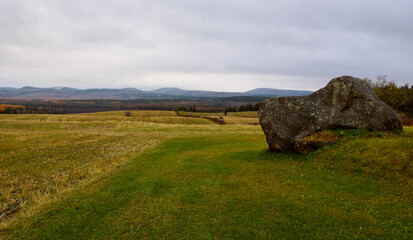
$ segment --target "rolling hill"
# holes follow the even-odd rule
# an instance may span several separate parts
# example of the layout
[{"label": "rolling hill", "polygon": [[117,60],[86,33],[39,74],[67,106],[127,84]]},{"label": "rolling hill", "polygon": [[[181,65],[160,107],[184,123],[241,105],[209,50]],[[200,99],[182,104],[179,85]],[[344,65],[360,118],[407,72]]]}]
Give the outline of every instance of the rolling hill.
[{"label": "rolling hill", "polygon": [[291,96],[299,96],[311,94],[311,91],[292,90],[288,90],[264,88],[259,88],[244,92],[220,92],[196,90],[185,90],[178,88],[161,88],[150,91],[145,91],[134,88],[110,89],[80,89],[64,87],[40,88],[27,86],[20,88],[12,88],[4,87],[0,88],[0,98],[25,98],[42,99],[47,98],[70,99],[148,99],[171,98],[220,98],[227,97],[250,96],[268,97]]}]

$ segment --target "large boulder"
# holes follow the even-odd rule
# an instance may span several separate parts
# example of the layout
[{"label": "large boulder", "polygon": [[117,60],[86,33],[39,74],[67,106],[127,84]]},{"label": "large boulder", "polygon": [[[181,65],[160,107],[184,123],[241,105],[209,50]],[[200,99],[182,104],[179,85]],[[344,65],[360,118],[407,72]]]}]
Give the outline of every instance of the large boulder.
[{"label": "large boulder", "polygon": [[402,125],[400,119],[393,109],[378,98],[372,89],[366,81],[349,76],[343,76],[331,80],[326,87],[319,90],[308,96],[271,98],[266,100],[260,105],[259,116],[260,124],[266,136],[267,142],[271,151],[278,151],[282,152],[291,151],[298,151],[296,142],[316,132],[328,129],[334,129],[365,128],[371,130],[402,130]]}]

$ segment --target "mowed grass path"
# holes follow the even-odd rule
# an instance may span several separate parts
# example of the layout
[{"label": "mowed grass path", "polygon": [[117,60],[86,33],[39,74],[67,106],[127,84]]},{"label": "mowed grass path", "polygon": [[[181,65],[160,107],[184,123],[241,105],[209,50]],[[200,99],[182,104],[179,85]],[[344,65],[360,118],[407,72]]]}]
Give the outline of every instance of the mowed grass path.
[{"label": "mowed grass path", "polygon": [[191,119],[175,117],[173,112],[147,111],[134,112],[132,117],[124,117],[124,111],[95,114],[49,115],[0,115],[0,223],[20,212],[29,210],[33,206],[39,204],[63,191],[115,170],[119,166],[129,161],[139,152],[146,148],[151,147],[168,138],[188,135],[192,131],[193,133],[214,131],[213,126],[210,121],[203,119]]},{"label": "mowed grass path", "polygon": [[[391,159],[396,158],[404,164],[412,155],[413,142],[410,130],[399,136],[350,140],[321,150],[309,156],[294,154],[269,153],[263,135],[258,126],[162,125],[146,124],[137,129],[122,125],[115,127],[117,132],[143,132],[145,128],[160,140],[155,148],[131,153],[130,159],[113,170],[99,176],[67,192],[62,192],[60,197],[41,204],[28,214],[21,216],[0,230],[0,238],[11,239],[227,239],[411,239],[413,235],[413,194],[409,173],[411,165],[403,168],[407,173],[392,168],[388,171],[400,172],[398,176],[389,175],[383,168],[389,162],[378,162],[383,155],[377,154],[377,147]],[[376,164],[380,168],[373,171],[365,170],[368,165]]]}]

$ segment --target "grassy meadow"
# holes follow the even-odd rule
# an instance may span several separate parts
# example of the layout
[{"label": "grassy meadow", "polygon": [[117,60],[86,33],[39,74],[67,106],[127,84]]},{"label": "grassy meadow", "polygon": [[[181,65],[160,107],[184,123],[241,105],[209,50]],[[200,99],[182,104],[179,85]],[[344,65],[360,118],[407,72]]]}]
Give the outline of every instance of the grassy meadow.
[{"label": "grassy meadow", "polygon": [[[224,118],[228,125],[218,125],[207,119],[176,116],[172,111],[132,111],[130,116],[125,116],[125,111],[84,114],[56,115],[0,115],[0,239],[413,239],[413,128],[406,127],[400,134],[349,130],[340,132],[344,140],[307,155],[288,153],[269,153],[261,127],[253,124],[257,122],[257,112],[229,113]],[[205,114],[205,116],[218,116],[223,114]]]}]

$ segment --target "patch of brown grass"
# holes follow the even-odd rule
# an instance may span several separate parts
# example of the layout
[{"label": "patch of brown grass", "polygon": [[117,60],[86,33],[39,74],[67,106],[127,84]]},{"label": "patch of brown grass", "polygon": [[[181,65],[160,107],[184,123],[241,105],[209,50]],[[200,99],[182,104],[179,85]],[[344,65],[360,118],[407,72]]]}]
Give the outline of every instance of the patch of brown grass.
[{"label": "patch of brown grass", "polygon": [[335,142],[341,139],[343,139],[343,137],[331,130],[322,130],[324,131],[317,132],[303,139],[305,141],[313,141],[330,142]]}]

